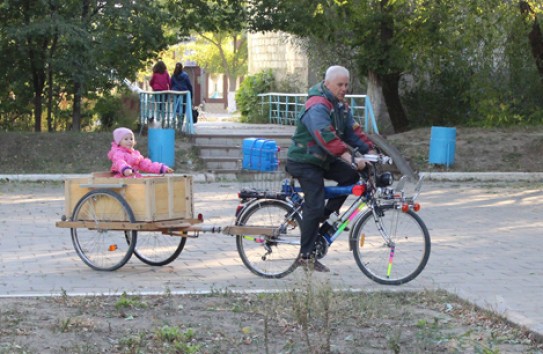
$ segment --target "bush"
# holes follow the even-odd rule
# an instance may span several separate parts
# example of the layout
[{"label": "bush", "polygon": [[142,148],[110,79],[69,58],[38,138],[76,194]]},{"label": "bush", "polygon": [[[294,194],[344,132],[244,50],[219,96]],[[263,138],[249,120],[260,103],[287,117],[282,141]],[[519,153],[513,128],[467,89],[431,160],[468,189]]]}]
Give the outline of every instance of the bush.
[{"label": "bush", "polygon": [[236,93],[236,103],[241,114],[241,122],[248,123],[263,123],[267,122],[267,111],[263,112],[260,103],[260,98],[256,95],[271,91],[274,84],[274,77],[271,70],[266,70],[256,74],[245,78]]},{"label": "bush", "polygon": [[138,110],[139,102],[139,98],[136,96],[124,94],[126,95],[105,95],[99,98],[96,103],[94,109],[94,113],[98,115],[103,129],[106,130],[110,130],[116,126],[126,126],[131,127],[138,120],[139,108]]}]

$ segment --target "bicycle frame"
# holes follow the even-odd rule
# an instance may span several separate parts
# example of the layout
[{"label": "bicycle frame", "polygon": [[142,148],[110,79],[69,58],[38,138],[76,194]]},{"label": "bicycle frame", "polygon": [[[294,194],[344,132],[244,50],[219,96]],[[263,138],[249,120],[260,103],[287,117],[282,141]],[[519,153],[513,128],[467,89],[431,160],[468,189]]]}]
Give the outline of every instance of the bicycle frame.
[{"label": "bicycle frame", "polygon": [[[414,195],[410,197],[406,197],[403,189],[408,178],[402,177],[394,190],[387,188],[384,190],[380,188],[371,188],[372,190],[358,196],[348,209],[339,216],[336,222],[337,228],[335,232],[331,235],[323,235],[330,246],[349,225],[355,221],[357,217],[361,216],[364,210],[368,205],[368,199],[373,205],[375,199],[380,198],[391,202],[397,204],[403,208],[405,204],[409,208],[418,210],[420,207],[415,202],[420,192],[424,177],[420,178],[416,186]],[[324,189],[325,195],[325,199],[352,194],[358,195],[361,191],[353,191],[358,187],[364,186],[361,183],[348,186],[326,186]],[[283,192],[287,192],[286,199],[290,199],[295,207],[295,212],[299,212],[303,205],[303,198],[298,194],[302,192],[301,187],[295,187],[292,180],[289,183],[290,194],[287,189],[283,187]],[[381,224],[378,228],[384,240],[388,243],[391,238],[386,233],[383,226]],[[376,209],[376,204],[369,207],[373,213],[376,223],[379,219]],[[368,193],[374,193],[378,195],[369,197]]]},{"label": "bicycle frame", "polygon": [[[345,231],[349,231],[349,246],[358,265],[362,272],[371,279],[379,283],[389,285],[400,285],[413,279],[425,268],[430,252],[430,237],[424,222],[415,213],[420,207],[415,201],[419,195],[423,178],[419,179],[413,194],[408,197],[403,188],[408,178],[401,178],[394,189],[389,175],[379,173],[374,164],[370,164],[370,169],[361,173],[360,182],[349,186],[324,186],[325,199],[351,195],[356,196],[350,206],[332,223],[332,227],[328,231],[320,230],[313,256],[317,259],[324,257],[332,243]],[[303,192],[294,178],[284,180],[280,191],[242,190],[239,194],[241,202],[236,211],[236,227],[228,234],[237,235],[236,244],[242,261],[253,273],[266,278],[281,278],[294,271],[301,241],[300,230],[304,201]],[[376,163],[382,162],[378,155]],[[260,246],[250,246],[255,242]]]}]

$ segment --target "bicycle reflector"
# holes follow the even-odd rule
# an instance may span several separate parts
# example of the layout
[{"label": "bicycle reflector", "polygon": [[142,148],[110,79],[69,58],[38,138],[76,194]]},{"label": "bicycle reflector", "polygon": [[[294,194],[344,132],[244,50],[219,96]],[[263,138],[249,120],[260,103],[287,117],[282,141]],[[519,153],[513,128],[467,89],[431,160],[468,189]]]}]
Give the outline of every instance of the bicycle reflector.
[{"label": "bicycle reflector", "polygon": [[204,220],[203,214],[201,213],[199,213],[197,217],[197,219],[201,222],[205,221]]},{"label": "bicycle reflector", "polygon": [[238,216],[242,209],[243,209],[244,205],[240,204],[239,204],[236,209],[235,214],[236,218]]},{"label": "bicycle reflector", "polygon": [[352,194],[356,196],[360,196],[364,194],[366,190],[366,185],[361,185],[357,184],[352,187]]},{"label": "bicycle reflector", "polygon": [[402,208],[401,208],[403,212],[408,212],[410,208],[417,212],[419,211],[421,207],[419,203],[414,203],[414,204],[410,206],[409,204],[402,204]]}]

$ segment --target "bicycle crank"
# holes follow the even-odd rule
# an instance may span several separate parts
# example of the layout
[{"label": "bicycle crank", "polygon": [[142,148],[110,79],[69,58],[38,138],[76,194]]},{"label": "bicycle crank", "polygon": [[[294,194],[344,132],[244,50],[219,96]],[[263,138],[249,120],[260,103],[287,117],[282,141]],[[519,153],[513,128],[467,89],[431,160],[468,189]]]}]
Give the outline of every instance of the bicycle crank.
[{"label": "bicycle crank", "polygon": [[314,254],[316,259],[321,259],[326,256],[329,246],[328,242],[324,236],[323,235],[319,235],[316,241]]}]

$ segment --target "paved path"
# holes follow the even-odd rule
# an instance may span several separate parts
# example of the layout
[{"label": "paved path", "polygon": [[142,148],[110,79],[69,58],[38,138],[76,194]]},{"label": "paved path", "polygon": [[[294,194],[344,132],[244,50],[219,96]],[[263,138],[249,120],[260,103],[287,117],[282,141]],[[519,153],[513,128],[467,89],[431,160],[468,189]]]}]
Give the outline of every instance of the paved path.
[{"label": "paved path", "polygon": [[[333,270],[328,274],[313,274],[319,279],[330,282],[337,288],[402,290],[409,289],[445,289],[479,305],[493,310],[543,335],[543,256],[543,243],[541,237],[543,208],[541,186],[524,183],[508,184],[441,182],[429,182],[425,187],[420,199],[423,207],[419,214],[426,222],[432,237],[432,251],[428,265],[422,274],[412,282],[398,287],[384,287],[370,281],[358,269],[344,237],[335,242],[324,262]],[[59,183],[26,183],[0,183],[0,296],[27,296],[61,294],[117,294],[124,291],[131,293],[206,292],[227,289],[237,291],[281,290],[294,286],[300,280],[302,272],[298,270],[283,280],[266,280],[253,275],[242,264],[237,254],[234,238],[220,234],[203,234],[197,239],[189,239],[185,249],[177,260],[168,266],[154,267],[143,264],[134,257],[122,268],[114,272],[97,272],[86,266],[77,256],[71,243],[69,230],[56,228],[54,224],[63,214],[63,185]],[[195,183],[195,211],[204,213],[208,224],[225,226],[232,224],[238,183]]]}]

